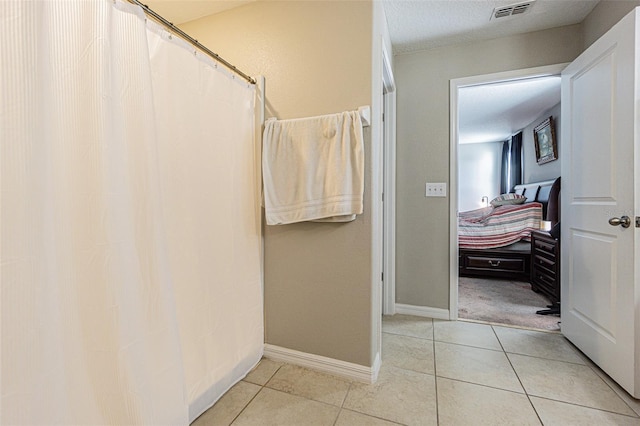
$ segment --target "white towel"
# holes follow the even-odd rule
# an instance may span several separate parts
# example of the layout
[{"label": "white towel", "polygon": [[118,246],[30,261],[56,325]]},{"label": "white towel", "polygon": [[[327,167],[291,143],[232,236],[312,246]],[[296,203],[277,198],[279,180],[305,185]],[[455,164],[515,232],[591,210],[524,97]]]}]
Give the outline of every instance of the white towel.
[{"label": "white towel", "polygon": [[[266,217],[268,225],[284,224],[323,219],[331,221],[353,220],[356,216],[348,216],[363,213],[364,167],[364,152],[362,126],[359,113],[354,111],[309,118],[286,120],[268,120],[265,125],[263,140],[263,174]],[[335,216],[347,216],[339,219]]]}]

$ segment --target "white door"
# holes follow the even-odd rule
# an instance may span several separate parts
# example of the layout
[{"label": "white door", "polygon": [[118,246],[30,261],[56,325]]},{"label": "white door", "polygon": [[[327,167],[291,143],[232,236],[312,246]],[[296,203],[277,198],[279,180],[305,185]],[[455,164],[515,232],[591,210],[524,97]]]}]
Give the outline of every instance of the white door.
[{"label": "white door", "polygon": [[[638,133],[638,83],[637,29],[639,14],[637,9],[628,15],[566,68],[562,75],[562,150],[567,154],[562,164],[561,227],[562,333],[635,398],[640,397],[640,357],[635,352],[640,349],[640,316],[640,278],[638,230],[635,216],[640,215],[638,175],[640,152]],[[615,225],[621,217],[629,217],[630,227]]]}]

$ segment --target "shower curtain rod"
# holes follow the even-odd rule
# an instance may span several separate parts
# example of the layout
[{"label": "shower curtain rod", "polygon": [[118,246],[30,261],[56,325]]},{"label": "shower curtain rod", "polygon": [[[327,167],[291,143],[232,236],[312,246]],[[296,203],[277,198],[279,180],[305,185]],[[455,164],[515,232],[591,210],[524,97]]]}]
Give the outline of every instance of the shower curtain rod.
[{"label": "shower curtain rod", "polygon": [[234,72],[251,84],[256,84],[256,80],[238,69],[233,65],[203,45],[197,40],[193,38],[166,19],[138,0],[128,0],[129,2],[137,5],[143,8],[144,12],[152,17],[167,27],[173,32],[177,33],[178,35],[210,56],[216,61],[221,63],[232,71]]}]

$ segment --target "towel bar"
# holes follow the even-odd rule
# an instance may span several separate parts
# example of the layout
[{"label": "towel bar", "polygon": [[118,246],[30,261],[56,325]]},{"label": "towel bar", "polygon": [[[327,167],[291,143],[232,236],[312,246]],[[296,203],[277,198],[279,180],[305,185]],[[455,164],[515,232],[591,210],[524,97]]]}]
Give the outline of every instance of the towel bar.
[{"label": "towel bar", "polygon": [[[370,106],[362,106],[358,107],[358,112],[361,118],[363,128],[364,127],[369,127],[371,123],[371,111]],[[304,118],[281,120],[285,121],[304,120],[310,117],[306,117]],[[269,117],[266,121],[278,120],[277,117]],[[320,117],[322,116],[317,116]]]}]

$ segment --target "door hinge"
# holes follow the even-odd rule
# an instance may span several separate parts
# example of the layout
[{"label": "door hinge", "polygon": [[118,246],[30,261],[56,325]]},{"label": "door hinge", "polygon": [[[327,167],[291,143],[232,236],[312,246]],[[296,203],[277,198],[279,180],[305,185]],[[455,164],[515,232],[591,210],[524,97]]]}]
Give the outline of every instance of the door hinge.
[{"label": "door hinge", "polygon": [[381,275],[381,281],[384,281],[384,272],[382,272]]},{"label": "door hinge", "polygon": [[384,202],[384,193],[382,193],[382,202]]},{"label": "door hinge", "polygon": [[640,228],[640,216],[636,216],[635,221],[635,226],[638,228]]}]

